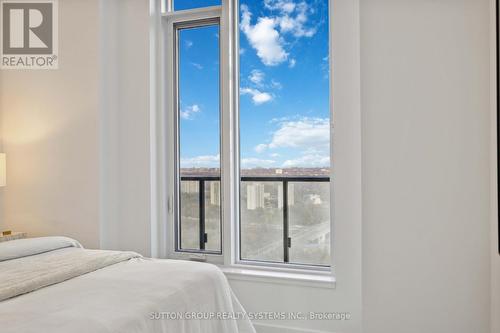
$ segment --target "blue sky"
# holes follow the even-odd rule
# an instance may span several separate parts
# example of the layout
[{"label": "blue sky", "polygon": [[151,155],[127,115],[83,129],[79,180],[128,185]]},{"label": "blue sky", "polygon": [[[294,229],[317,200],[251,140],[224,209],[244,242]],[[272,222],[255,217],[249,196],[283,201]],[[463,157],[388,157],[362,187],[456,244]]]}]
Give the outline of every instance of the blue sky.
[{"label": "blue sky", "polygon": [[177,10],[183,10],[197,8],[203,7],[220,5],[221,4],[221,0],[174,0],[174,9]]},{"label": "blue sky", "polygon": [[[329,122],[328,13],[327,0],[262,0],[256,1],[240,0],[240,123],[241,163],[243,168],[262,167],[329,167]],[[179,41],[180,45],[181,153],[181,166],[186,167],[218,167],[219,145],[219,127],[218,26],[181,30]],[[176,9],[192,7],[193,1],[177,0]],[[204,0],[209,4],[215,4],[218,0]]]}]

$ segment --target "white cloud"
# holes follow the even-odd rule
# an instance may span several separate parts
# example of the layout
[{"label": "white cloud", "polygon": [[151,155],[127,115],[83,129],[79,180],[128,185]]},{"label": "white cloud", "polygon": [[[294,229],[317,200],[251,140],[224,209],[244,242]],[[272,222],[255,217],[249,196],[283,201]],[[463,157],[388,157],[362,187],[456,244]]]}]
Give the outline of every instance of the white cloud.
[{"label": "white cloud", "polygon": [[255,105],[259,105],[268,102],[272,100],[272,95],[266,92],[261,92],[260,90],[251,88],[241,88],[239,92],[243,95],[247,95],[247,94],[252,96],[252,100]]},{"label": "white cloud", "polygon": [[280,18],[279,23],[281,31],[284,32],[293,31],[295,25],[295,21],[287,15],[285,16]]},{"label": "white cloud", "polygon": [[258,86],[260,86],[262,85],[265,78],[265,74],[261,70],[255,69],[251,71],[251,73],[248,78],[253,83]]},{"label": "white cloud", "polygon": [[271,123],[280,123],[288,121],[294,119],[301,119],[297,116],[285,116],[277,118],[273,118],[268,122]]},{"label": "white cloud", "polygon": [[261,144],[257,145],[254,149],[257,153],[261,153],[265,151],[268,147],[268,145],[266,144]]},{"label": "white cloud", "polygon": [[264,0],[264,3],[265,7],[271,10],[279,10],[286,13],[290,13],[294,11],[296,5],[293,1],[279,0]]},{"label": "white cloud", "polygon": [[181,116],[181,118],[188,120],[193,119],[193,116],[201,111],[201,109],[197,104],[193,104],[193,105],[188,106],[181,110],[180,114]]},{"label": "white cloud", "polygon": [[248,79],[252,84],[255,88],[262,89],[281,89],[283,88],[282,84],[274,79],[271,79],[270,83],[266,82],[266,75],[262,70],[258,69],[254,69],[254,71],[253,69],[248,77]]},{"label": "white cloud", "polygon": [[186,48],[191,48],[193,46],[193,42],[190,40],[186,40],[185,43]]},{"label": "white cloud", "polygon": [[302,118],[298,120],[288,121],[281,122],[279,129],[274,132],[271,141],[267,146],[271,149],[278,148],[296,148],[311,149],[311,147],[318,149],[324,149],[329,146],[330,138],[330,124],[329,119],[323,118]]},{"label": "white cloud", "polygon": [[203,69],[203,66],[201,64],[193,62],[190,63],[190,64],[199,70]]},{"label": "white cloud", "polygon": [[283,86],[280,82],[273,79],[271,82],[271,86],[276,89],[282,89],[283,87]]},{"label": "white cloud", "polygon": [[330,165],[330,159],[328,155],[316,154],[305,154],[295,159],[290,159],[285,161],[282,165],[284,167],[325,167]]},{"label": "white cloud", "polygon": [[[305,117],[292,120],[285,118],[275,120],[274,122],[279,122],[279,127],[272,135],[270,143],[262,143],[253,148],[258,153],[263,153],[264,151],[282,148],[290,148],[298,151],[293,155],[297,158],[289,158],[282,163],[282,167],[324,167],[330,164],[329,152],[330,134],[330,124],[329,119],[323,118],[308,118]],[[275,158],[280,155],[271,152],[270,156]]]},{"label": "white cloud", "polygon": [[[285,62],[288,58],[289,54],[285,49],[286,42],[284,34],[290,34],[297,38],[307,37],[308,38],[316,34],[316,27],[312,27],[308,26],[308,15],[313,11],[305,1],[297,3],[291,0],[264,0],[265,7],[271,11],[277,11],[279,14],[258,17],[256,25],[251,25],[252,14],[246,5],[241,5],[241,9],[242,15],[240,27],[246,36],[251,46],[257,51],[257,55],[266,66],[275,66]],[[289,63],[291,68],[295,65],[295,61]]]},{"label": "white cloud", "polygon": [[289,68],[294,68],[296,64],[296,60],[292,58],[292,59],[289,60]]},{"label": "white cloud", "polygon": [[181,158],[181,159],[180,163],[182,168],[197,167],[216,167],[220,166],[220,155],[218,154],[216,155],[205,155],[187,158]]},{"label": "white cloud", "polygon": [[323,73],[323,79],[329,79],[330,74],[329,57],[328,55],[323,58],[323,62],[320,66]]},{"label": "white cloud", "polygon": [[273,160],[254,158],[242,158],[241,161],[242,166],[247,168],[252,167],[260,167],[271,166],[277,162]]},{"label": "white cloud", "polygon": [[288,15],[292,12],[288,12],[281,10],[283,15],[277,19],[280,27],[280,32],[283,33],[290,32],[296,37],[312,37],[316,32],[316,28],[314,27],[311,28],[306,26],[308,19],[309,5],[305,2],[301,2],[294,7],[296,16],[292,16]]},{"label": "white cloud", "polygon": [[257,54],[263,63],[268,66],[274,66],[283,62],[287,59],[288,55],[283,46],[284,42],[280,37],[280,35],[277,29],[278,23],[276,19],[269,17],[259,17],[257,23],[254,25],[251,24],[251,18],[252,14],[246,5],[241,5],[242,16],[241,23],[241,30],[243,31],[252,47],[257,50]]}]

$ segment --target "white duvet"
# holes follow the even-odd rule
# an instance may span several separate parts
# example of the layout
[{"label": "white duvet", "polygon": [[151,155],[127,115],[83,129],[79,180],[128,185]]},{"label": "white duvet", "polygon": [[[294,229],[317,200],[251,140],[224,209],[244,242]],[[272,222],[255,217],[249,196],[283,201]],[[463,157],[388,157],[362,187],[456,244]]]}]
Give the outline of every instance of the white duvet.
[{"label": "white duvet", "polygon": [[243,309],[233,294],[223,273],[214,265],[183,261],[146,259],[132,252],[85,250],[74,240],[59,238],[50,238],[13,241],[0,243],[0,299],[6,299],[0,302],[0,329],[1,333],[38,332],[90,332],[94,333],[115,332],[135,332],[204,333],[255,332],[249,320],[245,318]]}]

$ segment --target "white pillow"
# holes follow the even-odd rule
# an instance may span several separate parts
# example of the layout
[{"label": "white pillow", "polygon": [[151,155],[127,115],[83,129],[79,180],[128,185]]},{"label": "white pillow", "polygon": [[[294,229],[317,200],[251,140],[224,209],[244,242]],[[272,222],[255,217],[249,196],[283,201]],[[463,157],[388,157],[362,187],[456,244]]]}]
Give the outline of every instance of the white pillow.
[{"label": "white pillow", "polygon": [[72,247],[82,248],[82,245],[76,240],[66,237],[53,236],[55,237],[45,237],[21,239],[3,242],[0,242],[0,262],[13,259],[34,255],[63,248]]}]

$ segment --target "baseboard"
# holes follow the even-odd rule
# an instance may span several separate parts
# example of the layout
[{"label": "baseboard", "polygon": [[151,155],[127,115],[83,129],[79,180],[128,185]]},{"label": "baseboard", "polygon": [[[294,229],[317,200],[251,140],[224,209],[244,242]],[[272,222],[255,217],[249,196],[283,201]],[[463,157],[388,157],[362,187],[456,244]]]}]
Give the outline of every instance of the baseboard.
[{"label": "baseboard", "polygon": [[288,326],[277,325],[265,323],[257,323],[253,323],[253,324],[257,332],[258,333],[333,333],[331,332],[330,332],[319,330],[299,328]]}]

